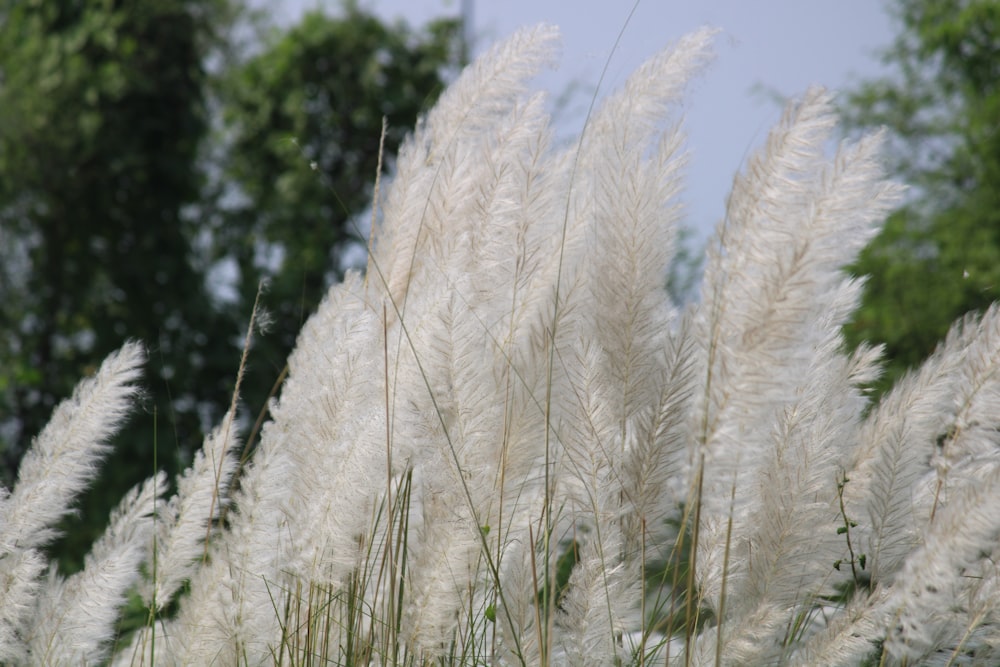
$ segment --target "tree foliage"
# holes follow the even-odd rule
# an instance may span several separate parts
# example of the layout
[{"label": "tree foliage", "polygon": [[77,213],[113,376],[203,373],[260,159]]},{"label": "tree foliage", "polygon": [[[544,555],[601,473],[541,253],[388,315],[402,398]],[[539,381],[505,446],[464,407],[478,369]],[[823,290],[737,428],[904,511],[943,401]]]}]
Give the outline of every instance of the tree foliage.
[{"label": "tree foliage", "polygon": [[1000,4],[989,0],[896,0],[894,10],[901,32],[883,59],[895,69],[893,77],[866,82],[850,94],[846,107],[848,121],[856,127],[888,127],[895,170],[912,187],[909,201],[890,218],[884,232],[868,247],[855,267],[857,273],[871,275],[861,310],[845,331],[852,342],[870,340],[886,343],[889,365],[884,387],[929,354],[955,318],[971,310],[984,310],[1000,293],[1000,44]]},{"label": "tree foliage", "polygon": [[[0,399],[5,417],[3,445],[8,479],[18,459],[57,401],[70,393],[75,376],[92,371],[97,361],[130,337],[147,341],[155,351],[144,415],[122,436],[115,461],[92,501],[103,515],[109,507],[100,498],[113,498],[152,470],[152,442],[162,444],[160,464],[173,472],[180,467],[174,443],[199,437],[198,405],[225,395],[211,369],[225,347],[199,333],[213,318],[202,275],[192,263],[192,221],[185,217],[185,208],[198,201],[203,183],[198,166],[199,151],[208,131],[205,61],[216,40],[212,31],[229,15],[225,0],[175,0],[160,3],[120,0],[113,2],[27,2],[8,7],[0,31],[0,226],[4,240],[3,337],[0,347]],[[173,389],[173,380],[183,378],[183,392]]]},{"label": "tree foliage", "polygon": [[[257,55],[239,61],[229,39],[244,11],[229,0],[8,2],[0,6],[0,332],[0,449],[6,486],[10,486],[20,458],[57,403],[112,350],[131,337],[151,346],[143,411],[116,440],[113,460],[82,504],[84,517],[59,550],[77,561],[124,491],[150,474],[156,464],[173,475],[191,454],[189,448],[228,406],[239,362],[239,349],[259,277],[274,278],[267,305],[278,324],[253,362],[264,378],[246,382],[259,407],[276,376],[267,365],[269,341],[284,360],[299,324],[340,269],[339,255],[326,251],[350,236],[346,222],[369,202],[366,184],[374,178],[382,116],[388,116],[387,150],[392,150],[439,87],[442,69],[452,56],[453,23],[434,23],[426,34],[382,24],[349,5],[340,19],[312,14]],[[228,304],[218,298],[212,263],[226,256],[238,260],[243,298]],[[255,260],[284,251],[286,267],[269,273]]]}]

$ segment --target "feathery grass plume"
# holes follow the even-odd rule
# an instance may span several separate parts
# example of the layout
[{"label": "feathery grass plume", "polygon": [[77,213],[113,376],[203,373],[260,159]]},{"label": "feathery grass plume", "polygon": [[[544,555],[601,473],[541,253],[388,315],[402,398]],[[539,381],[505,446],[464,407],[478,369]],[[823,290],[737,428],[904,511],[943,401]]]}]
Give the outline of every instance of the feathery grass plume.
[{"label": "feathery grass plume", "polygon": [[46,559],[38,549],[23,549],[7,554],[0,559],[0,664],[22,664],[27,656],[27,647],[24,641],[24,634],[36,608],[36,598],[42,587],[41,576],[48,564]]},{"label": "feathery grass plume", "polygon": [[998,388],[995,380],[997,309],[992,306],[982,318],[970,317],[953,327],[946,339],[920,369],[907,375],[870,414],[863,427],[852,465],[845,473],[844,496],[847,515],[859,523],[851,528],[857,556],[864,555],[862,585],[874,588],[869,595],[856,595],[840,618],[804,645],[800,664],[855,664],[891,631],[886,645],[890,655],[913,664],[945,664],[959,655],[975,664],[990,663],[998,621],[995,615],[996,560],[1000,521],[996,508],[998,467],[995,404]]},{"label": "feathery grass plume", "polygon": [[294,485],[294,469],[275,428],[269,424],[265,429],[271,445],[263,448],[259,445],[250,464],[244,469],[238,493],[233,500],[235,508],[228,515],[229,527],[211,546],[207,562],[203,562],[191,577],[189,594],[182,598],[177,616],[156,630],[156,653],[168,664],[239,664],[255,657],[251,662],[255,665],[267,651],[266,647],[280,636],[278,605],[282,594],[291,585],[280,569],[292,551],[287,527],[289,519],[282,506]]},{"label": "feathery grass plume", "polygon": [[[748,175],[736,178],[726,217],[709,252],[701,307],[701,362],[705,374],[701,404],[694,413],[693,479],[692,500],[698,508],[696,579],[700,593],[718,623],[718,638],[702,632],[692,647],[695,656],[721,655],[755,663],[782,659],[785,644],[799,640],[800,623],[747,625],[740,619],[808,619],[819,596],[831,595],[846,577],[830,565],[843,559],[843,538],[837,535],[837,471],[846,468],[865,402],[856,387],[875,373],[875,354],[864,349],[852,359],[842,357],[839,330],[859,298],[859,284],[840,273],[840,267],[850,262],[896,198],[896,189],[882,183],[876,157],[877,137],[842,147],[831,164],[821,153],[833,121],[828,95],[814,90],[798,105],[791,108],[769,139],[766,151],[749,162]],[[817,532],[817,526],[829,526],[828,532]]]},{"label": "feathery grass plume", "polygon": [[233,415],[230,411],[223,418],[221,423],[206,439],[201,449],[196,452],[192,464],[177,481],[177,491],[159,514],[156,529],[155,571],[142,592],[145,604],[159,612],[171,602],[184,583],[198,567],[198,563],[206,554],[207,546],[206,541],[215,531],[212,526],[227,503],[229,483],[238,465],[236,453],[236,431]]},{"label": "feathery grass plume", "polygon": [[220,425],[206,438],[201,449],[196,452],[192,464],[177,481],[177,492],[159,511],[155,528],[155,547],[147,564],[147,578],[139,585],[142,598],[153,622],[139,629],[132,638],[130,647],[119,652],[117,664],[152,664],[157,638],[164,641],[163,623],[156,618],[176,597],[182,587],[198,570],[208,553],[207,539],[218,531],[212,526],[227,503],[229,483],[238,465],[236,454],[236,432],[232,412],[227,412]]},{"label": "feathery grass plume", "polygon": [[[889,583],[905,557],[919,545],[921,530],[930,510],[930,494],[913,492],[918,485],[930,486],[928,462],[935,449],[935,437],[946,432],[952,415],[958,369],[965,345],[953,331],[946,342],[916,371],[906,375],[866,418],[853,459],[845,474],[844,498],[848,516],[861,524],[855,528],[854,538],[866,555],[868,576],[873,584]],[[921,513],[916,510],[921,503],[925,509]]]},{"label": "feathery grass plume", "polygon": [[[942,530],[935,515],[953,494],[958,499],[971,492],[982,493],[983,481],[974,488],[966,475],[951,473],[973,464],[988,470],[996,453],[996,411],[977,409],[995,404],[997,393],[995,370],[997,312],[994,306],[981,318],[969,318],[952,328],[944,342],[918,371],[908,374],[867,418],[853,467],[846,473],[845,498],[849,516],[864,519],[854,532],[855,543],[867,559],[867,585],[886,586],[895,581],[898,586],[916,586],[899,571],[916,549],[945,550],[952,554],[950,543],[957,535],[935,536]],[[890,613],[889,602],[900,606],[898,593],[888,602],[880,594],[867,612],[878,620]],[[965,583],[988,582],[991,576],[965,579]],[[855,603],[860,621],[864,621],[864,605]],[[963,595],[971,599],[977,595],[970,585]],[[961,548],[955,544],[954,558],[961,558]],[[988,562],[974,565],[989,573]],[[968,433],[974,440],[963,440]]]},{"label": "feathery grass plume", "polygon": [[[822,147],[835,123],[827,96],[822,91],[814,90],[799,104],[788,109],[779,126],[770,133],[766,150],[750,159],[746,174],[735,178],[725,217],[709,246],[702,291],[699,341],[707,378],[693,428],[702,450],[695,453],[713,470],[698,501],[717,521],[708,520],[700,537],[703,589],[710,598],[719,596],[730,492],[735,488],[734,521],[746,521],[747,508],[753,505],[753,475],[762,465],[770,444],[767,431],[745,435],[746,425],[764,417],[786,403],[796,375],[780,372],[783,367],[795,367],[803,360],[789,355],[797,351],[808,352],[809,346],[792,344],[805,338],[813,315],[823,304],[811,301],[820,288],[812,280],[794,281],[796,271],[813,268],[803,251],[794,249],[811,241],[800,224],[800,204],[810,196],[823,160]],[[795,308],[777,311],[779,299],[795,296]],[[785,294],[787,288],[800,287],[797,294]]]},{"label": "feathery grass plume", "polygon": [[[268,451],[259,451],[246,471],[246,481],[240,484],[240,513],[229,515],[236,525],[224,534],[223,543],[210,549],[210,557],[192,574],[189,594],[181,598],[177,616],[165,622],[157,622],[154,627],[156,656],[166,664],[240,664],[250,656],[265,653],[267,644],[278,641],[279,631],[277,604],[268,594],[272,589],[276,601],[290,584],[279,576],[276,561],[288,553],[286,523],[277,504],[290,487],[290,467],[287,460]],[[266,620],[257,635],[238,631],[249,599],[267,606],[247,611]],[[146,650],[150,643],[144,641],[139,644]]]},{"label": "feathery grass plume", "polygon": [[38,579],[48,563],[38,551],[54,538],[56,523],[70,511],[73,498],[91,481],[101,457],[109,450],[108,441],[117,429],[134,400],[138,390],[133,382],[140,376],[145,357],[143,349],[138,343],[128,343],[104,361],[94,378],[81,381],[71,397],[57,407],[49,423],[34,440],[21,462],[16,483],[12,491],[0,497],[0,581],[3,585],[0,609],[0,660],[13,662],[26,654],[25,634],[42,587]]},{"label": "feathery grass plume", "polygon": [[298,589],[310,591],[310,584],[342,587],[364,551],[361,541],[377,502],[377,493],[385,489],[385,450],[379,362],[380,326],[371,308],[364,302],[362,280],[352,273],[329,293],[315,316],[309,320],[289,361],[289,374],[280,399],[271,409],[272,419],[264,428],[252,462],[244,472],[228,520],[230,526],[211,547],[209,561],[192,579],[191,594],[175,619],[164,626],[164,650],[174,650],[178,664],[191,664],[214,660],[257,663],[280,650],[282,632],[282,615]]},{"label": "feathery grass plume", "polygon": [[[526,83],[552,57],[557,31],[550,25],[520,31],[476,60],[442,96],[412,137],[400,150],[398,160],[399,167],[384,206],[385,224],[378,234],[375,257],[370,265],[381,273],[391,300],[403,311],[409,284],[427,264],[433,266],[447,256],[448,245],[457,236],[450,227],[471,214],[478,183],[472,175],[484,167],[468,159],[467,145],[482,142],[486,133],[482,130],[510,113],[523,94]],[[461,167],[473,170],[472,174],[462,176]]]},{"label": "feathery grass plume", "polygon": [[672,105],[677,105],[686,82],[709,60],[712,31],[702,30],[685,38],[638,69],[620,90],[606,101],[590,121],[581,143],[575,191],[581,201],[581,214],[588,222],[589,289],[595,300],[593,329],[606,353],[607,369],[621,394],[615,398],[620,430],[632,415],[652,405],[661,377],[658,355],[665,345],[671,318],[669,300],[663,298],[663,287],[673,255],[679,208],[674,199],[680,188],[680,170],[684,161],[680,153],[682,137],[678,122],[661,129]]},{"label": "feathery grass plume", "polygon": [[908,557],[896,580],[893,603],[897,610],[887,644],[889,654],[909,664],[922,664],[936,653],[974,659],[977,665],[995,661],[998,653],[996,646],[982,645],[975,636],[982,626],[995,633],[1000,616],[995,609],[971,604],[983,578],[995,578],[997,543],[1000,532],[1000,458],[995,455],[969,460],[951,471],[952,476],[966,479],[964,484],[952,492],[947,504],[940,508],[924,535],[924,544]]},{"label": "feathery grass plume", "polygon": [[[586,244],[564,264],[586,267],[580,272],[557,270],[557,287],[564,277],[568,288],[554,308],[581,309],[586,318],[564,321],[563,334],[570,345],[557,347],[558,363],[567,366],[552,382],[567,381],[558,394],[569,400],[565,409],[554,403],[556,418],[565,410],[565,424],[555,426],[570,476],[579,478],[579,497],[572,520],[593,532],[582,539],[579,565],[573,570],[563,619],[565,656],[571,664],[605,660],[619,652],[614,638],[635,627],[645,541],[647,524],[661,535],[662,503],[668,489],[659,475],[682,440],[668,434],[682,422],[671,418],[670,395],[684,395],[683,373],[677,373],[677,359],[667,359],[666,349],[684,347],[675,336],[672,307],[663,289],[673,252],[678,207],[673,200],[679,188],[681,134],[677,122],[666,122],[686,83],[709,60],[712,31],[703,30],[685,38],[641,67],[593,116],[580,143],[567,211],[567,235],[584,237]],[[593,300],[575,307],[573,298]],[[563,483],[563,488],[572,495],[574,487]],[[587,286],[577,290],[574,281],[579,280]],[[668,389],[664,384],[668,379],[678,382]]]},{"label": "feathery grass plume", "polygon": [[0,556],[14,551],[44,546],[55,537],[54,525],[71,510],[70,505],[77,494],[84,489],[94,475],[101,458],[110,449],[108,442],[131,407],[138,390],[134,384],[141,374],[141,367],[145,360],[143,348],[139,343],[129,343],[103,361],[95,377],[81,382],[75,390],[72,397],[59,404],[48,424],[34,440],[31,447],[22,459],[13,491],[0,502]]},{"label": "feathery grass plume", "polygon": [[116,628],[116,623],[128,591],[139,580],[141,564],[148,559],[154,525],[152,517],[160,501],[158,493],[165,488],[166,474],[159,473],[129,492],[112,515],[110,525],[94,545],[85,559],[83,570],[66,578],[52,570],[39,597],[34,621],[27,635],[30,659],[37,664],[65,665],[91,663],[105,658]]},{"label": "feathery grass plume", "polygon": [[996,407],[1000,398],[1000,384],[996,379],[1000,353],[996,344],[1000,313],[994,304],[982,317],[970,316],[954,326],[929,366],[933,368],[945,366],[941,359],[952,360],[946,367],[952,386],[942,402],[946,412],[935,430],[927,429],[929,439],[923,440],[925,459],[930,451],[933,472],[927,471],[921,484],[914,485],[912,503],[922,530],[920,542],[904,555],[901,569],[896,575],[893,600],[896,618],[887,646],[892,655],[905,660],[932,660],[935,654],[974,656],[976,660],[987,661],[994,655],[989,643],[982,643],[982,636],[994,634],[998,620],[990,605],[983,605],[983,592],[993,590],[996,578],[995,565],[1000,535],[1000,459],[997,452],[998,445]]},{"label": "feathery grass plume", "polygon": [[[171,656],[172,638],[165,631],[167,625],[158,615],[173,602],[186,581],[192,579],[205,565],[210,538],[219,531],[213,524],[227,506],[229,485],[238,465],[238,459],[235,455],[236,435],[232,411],[225,414],[222,422],[205,440],[201,449],[196,452],[192,464],[177,480],[177,491],[158,511],[155,526],[151,526],[149,555],[145,563],[145,579],[139,582],[138,590],[145,605],[149,610],[150,622],[135,632],[129,645],[120,649],[111,662],[116,665],[154,664],[154,656]],[[164,488],[164,480],[158,477],[151,481],[160,494]]]},{"label": "feathery grass plume", "polygon": [[871,659],[877,652],[877,645],[885,639],[887,627],[892,618],[889,602],[890,592],[885,588],[877,585],[870,595],[855,595],[842,607],[836,606],[817,615],[817,631],[801,643],[788,662],[790,665],[801,666],[855,667],[862,664],[871,664]]},{"label": "feathery grass plume", "polygon": [[[398,172],[385,207],[384,225],[377,233],[372,267],[386,267],[386,290],[394,311],[405,307],[405,325],[389,326],[391,400],[392,443],[413,442],[420,499],[413,514],[411,604],[406,607],[405,627],[420,652],[434,652],[482,621],[482,614],[461,612],[458,627],[451,618],[467,603],[484,609],[488,602],[469,599],[467,579],[493,579],[506,543],[517,539],[513,526],[527,539],[525,508],[534,508],[531,489],[524,486],[539,455],[541,418],[536,393],[540,379],[532,367],[527,378],[510,362],[514,349],[510,311],[523,299],[518,283],[533,275],[524,266],[539,261],[528,232],[531,223],[544,224],[559,202],[543,190],[545,169],[539,164],[549,135],[539,96],[523,99],[524,83],[548,57],[555,34],[550,28],[522,32],[467,71],[400,154]],[[482,532],[488,529],[493,546],[485,555]]]},{"label": "feathery grass plume", "polygon": [[[289,533],[298,540],[295,553],[283,566],[299,577],[323,583],[339,584],[355,567],[360,551],[359,537],[365,533],[385,486],[383,479],[387,475],[382,346],[382,325],[365,292],[360,276],[352,273],[330,292],[315,316],[305,326],[289,363],[289,375],[280,399],[273,411],[273,423],[281,428],[282,436],[295,445],[287,451],[295,470],[294,493],[287,498]],[[401,454],[400,465],[407,459]],[[271,444],[262,438],[261,445]]]},{"label": "feathery grass plume", "polygon": [[[408,424],[419,445],[413,464],[420,474],[415,487],[419,492],[419,515],[415,515],[411,578],[412,599],[404,617],[405,631],[422,653],[432,655],[451,642],[453,633],[462,638],[482,619],[483,598],[472,594],[489,581],[488,565],[484,560],[482,526],[492,526],[501,534],[510,530],[497,515],[504,488],[496,483],[505,473],[515,474],[510,460],[502,461],[502,441],[496,438],[503,428],[504,414],[492,361],[494,346],[482,340],[482,327],[456,295],[451,297],[437,313],[439,319],[413,332],[421,364],[429,378],[447,379],[451,387],[434,386],[422,399],[411,397],[427,410],[429,424],[414,414],[397,414],[398,440]],[[507,509],[516,517],[517,505],[511,502]],[[460,294],[467,284],[458,284],[455,291]],[[519,459],[523,453],[506,451]],[[454,614],[460,613],[457,626]]]},{"label": "feathery grass plume", "polygon": [[947,479],[949,467],[969,457],[988,456],[994,452],[996,437],[991,422],[1000,411],[1000,315],[1000,309],[995,303],[982,316],[974,315],[967,316],[953,328],[963,352],[953,400],[953,421],[949,430],[938,443],[933,464],[940,480]]}]

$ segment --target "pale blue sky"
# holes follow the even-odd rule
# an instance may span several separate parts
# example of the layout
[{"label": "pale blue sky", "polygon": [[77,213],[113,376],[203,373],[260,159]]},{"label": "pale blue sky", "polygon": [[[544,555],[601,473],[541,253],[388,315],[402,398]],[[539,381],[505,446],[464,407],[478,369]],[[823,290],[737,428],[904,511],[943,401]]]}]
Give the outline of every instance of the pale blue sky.
[{"label": "pale blue sky", "polygon": [[[759,147],[781,112],[779,107],[761,88],[794,97],[816,83],[837,91],[850,86],[857,80],[883,72],[875,52],[889,45],[894,35],[885,0],[643,0],[506,0],[502,1],[472,0],[477,52],[521,26],[543,22],[557,24],[563,33],[563,55],[560,70],[539,78],[538,85],[556,96],[573,89],[569,104],[558,120],[559,134],[569,136],[578,130],[606,60],[611,59],[602,92],[616,88],[641,62],[682,35],[706,24],[720,28],[716,62],[691,88],[685,107],[690,162],[685,196],[686,224],[704,238],[723,214],[725,198],[734,175],[754,148]],[[460,0],[359,0],[360,6],[389,20],[402,19],[416,26],[435,16],[460,13]],[[306,9],[320,7],[336,12],[340,0],[284,0],[268,3],[277,21],[286,25]],[[624,30],[619,48],[611,53],[616,39]]]}]

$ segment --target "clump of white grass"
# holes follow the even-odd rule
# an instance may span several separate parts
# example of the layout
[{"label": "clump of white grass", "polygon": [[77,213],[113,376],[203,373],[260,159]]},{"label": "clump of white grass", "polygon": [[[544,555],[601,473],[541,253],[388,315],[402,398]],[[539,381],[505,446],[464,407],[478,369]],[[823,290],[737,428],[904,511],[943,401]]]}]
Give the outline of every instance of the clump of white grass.
[{"label": "clump of white grass", "polygon": [[[881,178],[878,135],[825,152],[836,123],[829,94],[815,89],[793,104],[734,185],[726,216],[710,245],[700,300],[682,313],[664,290],[676,234],[683,153],[678,111],[686,82],[710,59],[711,31],[695,32],[643,66],[592,115],[575,145],[554,148],[543,101],[526,84],[552,58],[557,31],[542,27],[519,32],[468,68],[402,147],[374,235],[367,275],[350,274],[332,289],[301,335],[284,385],[252,458],[237,476],[231,411],[178,484],[177,497],[162,503],[158,475],[128,496],[81,573],[65,579],[40,555],[53,526],[94,471],[106,441],[132,399],[142,352],[128,344],[59,409],[24,461],[16,487],[0,499],[0,662],[34,664],[292,665],[995,664],[1000,658],[997,558],[1000,550],[1000,308],[959,323],[934,356],[874,406],[861,388],[878,375],[878,349],[845,352],[839,330],[857,305],[862,283],[843,273],[898,199],[900,189]],[[111,655],[116,619],[132,586],[150,610],[150,622]]]}]

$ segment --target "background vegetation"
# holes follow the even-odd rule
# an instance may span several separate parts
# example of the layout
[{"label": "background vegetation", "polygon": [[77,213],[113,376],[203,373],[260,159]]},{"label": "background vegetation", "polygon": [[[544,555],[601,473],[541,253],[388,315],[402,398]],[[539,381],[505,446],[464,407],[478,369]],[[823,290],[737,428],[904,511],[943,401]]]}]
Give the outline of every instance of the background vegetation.
[{"label": "background vegetation", "polygon": [[82,517],[71,519],[66,540],[55,548],[72,571],[124,492],[149,475],[156,446],[159,466],[174,476],[191,457],[190,449],[228,408],[246,325],[261,279],[270,282],[261,306],[272,315],[269,335],[261,337],[243,387],[244,415],[257,416],[278,380],[303,320],[314,310],[326,287],[343,272],[343,247],[358,237],[352,221],[369,202],[383,116],[389,121],[384,150],[391,155],[420,112],[434,102],[446,73],[458,64],[459,34],[455,20],[440,20],[416,31],[403,24],[384,25],[349,2],[335,17],[312,12],[286,31],[271,29],[234,0],[198,0],[79,2],[8,2],[0,12],[0,322],[0,481],[10,488],[23,452],[76,382],[129,337],[151,346],[142,411],[115,440],[116,453],[82,504]]},{"label": "background vegetation", "polygon": [[882,55],[891,72],[888,78],[865,82],[847,96],[844,106],[845,120],[856,129],[887,128],[890,136],[889,153],[894,174],[911,188],[907,203],[890,217],[881,235],[870,244],[855,267],[858,274],[870,276],[863,303],[845,334],[854,345],[864,340],[885,343],[889,365],[879,387],[884,390],[906,370],[926,358],[954,320],[969,311],[982,311],[1000,295],[1000,46],[1000,4],[992,0],[896,0],[890,4],[899,32],[894,45]]}]

